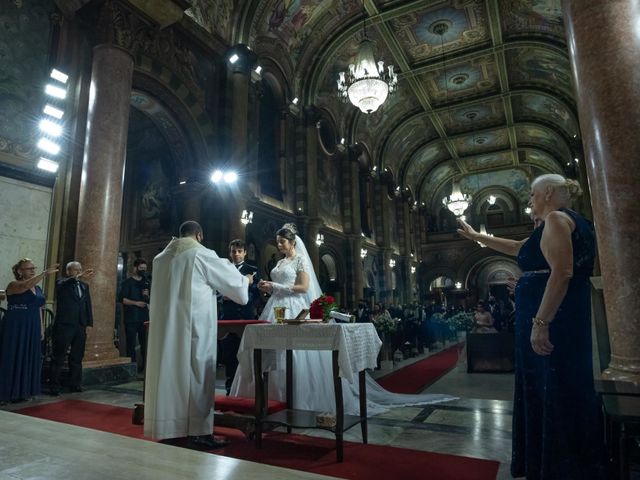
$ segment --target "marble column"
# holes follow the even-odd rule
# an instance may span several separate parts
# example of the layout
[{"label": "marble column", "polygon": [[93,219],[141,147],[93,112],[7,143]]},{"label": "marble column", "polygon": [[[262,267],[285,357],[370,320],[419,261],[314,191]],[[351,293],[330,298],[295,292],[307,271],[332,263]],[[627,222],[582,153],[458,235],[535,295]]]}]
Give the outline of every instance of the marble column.
[{"label": "marble column", "polygon": [[118,350],[113,346],[113,336],[116,302],[117,255],[119,250],[123,181],[133,68],[134,62],[130,52],[108,43],[94,47],[91,75],[91,85],[80,190],[76,242],[76,257],[84,266],[93,268],[97,274],[90,280],[95,325],[89,330],[86,346],[85,365],[106,365],[120,362]]},{"label": "marble column", "polygon": [[638,30],[640,11],[635,3],[624,0],[611,0],[607,2],[594,2],[587,0],[563,0],[563,8],[571,61],[575,79],[576,93],[594,216],[598,239],[601,270],[612,355],[610,365],[604,374],[607,379],[640,382],[640,297],[637,293],[640,287],[640,258],[637,253],[637,240],[640,236],[640,204],[637,197],[637,190],[640,183],[640,139],[638,132],[640,113],[633,106],[640,93],[640,71],[637,66],[640,41]]}]

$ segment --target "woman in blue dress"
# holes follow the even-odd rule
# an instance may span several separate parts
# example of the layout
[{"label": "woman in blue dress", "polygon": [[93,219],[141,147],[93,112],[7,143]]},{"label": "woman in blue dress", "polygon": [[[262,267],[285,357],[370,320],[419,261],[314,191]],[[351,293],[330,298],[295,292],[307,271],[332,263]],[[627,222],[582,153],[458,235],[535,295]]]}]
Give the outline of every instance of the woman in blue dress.
[{"label": "woman in blue dress", "polygon": [[468,239],[479,241],[493,249],[516,257],[523,273],[516,286],[516,357],[511,474],[530,479],[604,479],[604,453],[600,404],[593,385],[590,297],[589,277],[592,273],[596,253],[594,232],[591,223],[568,208],[573,197],[581,193],[578,182],[554,174],[537,177],[532,183],[529,203],[536,226],[530,237],[521,241],[491,237],[479,233],[463,221],[459,233]]},{"label": "woman in blue dress", "polygon": [[41,289],[37,284],[47,275],[57,272],[57,265],[49,268],[36,276],[34,263],[29,258],[24,258],[13,266],[13,274],[16,279],[7,286],[6,292],[8,305],[0,335],[0,403],[25,400],[41,393],[41,371],[42,363],[41,340],[41,309],[46,301]]}]

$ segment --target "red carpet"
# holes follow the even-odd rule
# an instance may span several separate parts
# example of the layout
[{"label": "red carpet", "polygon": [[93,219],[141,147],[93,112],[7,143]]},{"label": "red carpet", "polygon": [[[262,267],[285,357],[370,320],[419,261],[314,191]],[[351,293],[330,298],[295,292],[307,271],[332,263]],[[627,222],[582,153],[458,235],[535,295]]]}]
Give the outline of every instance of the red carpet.
[{"label": "red carpet", "polygon": [[460,343],[418,362],[393,372],[376,380],[380,385],[387,390],[397,393],[410,394],[419,393],[452,369],[457,363],[460,352],[464,344]]},{"label": "red carpet", "polygon": [[[373,480],[394,478],[406,480],[428,478],[432,480],[495,480],[499,462],[392,447],[345,442],[344,463],[337,463],[335,456],[335,441],[300,435],[272,432],[265,435],[262,450],[258,449],[237,430],[216,428],[216,435],[223,435],[231,440],[231,445],[212,453],[266,464],[348,479],[364,479]],[[131,424],[132,409],[76,400],[65,400],[57,403],[24,408],[15,412],[31,416],[137,438],[142,438],[143,427]],[[176,440],[176,446],[184,445],[184,440]]]}]

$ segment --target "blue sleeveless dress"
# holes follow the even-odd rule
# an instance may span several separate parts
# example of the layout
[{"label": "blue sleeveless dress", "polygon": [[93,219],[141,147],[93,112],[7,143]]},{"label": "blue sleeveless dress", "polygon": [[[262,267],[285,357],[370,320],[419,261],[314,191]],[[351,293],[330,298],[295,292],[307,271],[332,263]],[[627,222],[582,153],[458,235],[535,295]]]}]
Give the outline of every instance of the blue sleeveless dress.
[{"label": "blue sleeveless dress", "polygon": [[7,295],[8,307],[4,319],[4,324],[0,337],[0,402],[5,402],[28,399],[41,393],[41,378],[42,358],[40,309],[45,303],[45,298],[40,287],[36,285],[34,294],[30,289],[21,294]]},{"label": "blue sleeveless dress", "polygon": [[516,286],[516,356],[512,456],[511,472],[514,477],[524,476],[528,479],[591,479],[604,478],[603,463],[602,421],[600,403],[593,386],[590,295],[589,279],[593,269],[596,249],[594,232],[591,223],[571,210],[562,210],[574,220],[576,227],[572,234],[573,258],[573,275],[565,297],[550,327],[550,340],[555,348],[550,356],[538,356],[531,347],[530,338],[533,317],[537,314],[549,276],[549,266],[542,253],[540,246],[544,223],[538,227],[520,249],[517,260],[523,274]]}]

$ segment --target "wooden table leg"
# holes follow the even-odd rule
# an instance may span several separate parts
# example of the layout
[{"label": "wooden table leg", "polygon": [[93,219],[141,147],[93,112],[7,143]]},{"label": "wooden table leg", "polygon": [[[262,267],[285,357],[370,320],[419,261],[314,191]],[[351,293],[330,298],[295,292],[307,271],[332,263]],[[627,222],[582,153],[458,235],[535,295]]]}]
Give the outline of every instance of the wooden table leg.
[{"label": "wooden table leg", "polygon": [[343,442],[344,420],[344,409],[343,400],[342,383],[339,374],[338,353],[335,349],[332,353],[333,376],[335,397],[336,409],[336,424],[335,429],[337,458],[337,462],[343,462]]},{"label": "wooden table leg", "polygon": [[361,429],[363,441],[364,445],[368,443],[368,436],[367,413],[366,384],[366,373],[364,370],[359,372],[359,395],[360,407]]},{"label": "wooden table leg", "polygon": [[255,413],[256,417],[255,422],[256,448],[261,448],[263,407],[265,397],[262,367],[262,349],[254,349],[254,367]]}]

